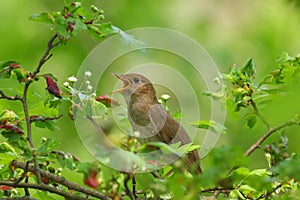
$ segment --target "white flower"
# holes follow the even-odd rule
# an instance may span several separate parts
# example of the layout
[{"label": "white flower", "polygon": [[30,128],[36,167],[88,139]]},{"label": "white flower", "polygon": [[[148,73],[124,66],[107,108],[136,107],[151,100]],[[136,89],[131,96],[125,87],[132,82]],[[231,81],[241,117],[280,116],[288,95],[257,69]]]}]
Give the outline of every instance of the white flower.
[{"label": "white flower", "polygon": [[90,85],[88,85],[87,88],[88,90],[92,90],[94,88]]},{"label": "white flower", "polygon": [[68,76],[68,81],[73,82],[77,82],[77,78],[73,76],[69,77]]},{"label": "white flower", "polygon": [[90,81],[87,80],[86,83],[88,85],[90,85]]},{"label": "white flower", "polygon": [[170,99],[170,96],[167,94],[163,94],[162,96],[161,94],[161,99],[166,101],[166,100]]},{"label": "white flower", "polygon": [[90,71],[86,71],[85,74],[86,77],[91,77],[92,73]]},{"label": "white flower", "polygon": [[136,131],[134,131],[133,135],[136,137],[140,137],[140,132]]},{"label": "white flower", "polygon": [[63,86],[64,85],[66,87],[70,86],[69,85],[69,82],[64,82]]}]

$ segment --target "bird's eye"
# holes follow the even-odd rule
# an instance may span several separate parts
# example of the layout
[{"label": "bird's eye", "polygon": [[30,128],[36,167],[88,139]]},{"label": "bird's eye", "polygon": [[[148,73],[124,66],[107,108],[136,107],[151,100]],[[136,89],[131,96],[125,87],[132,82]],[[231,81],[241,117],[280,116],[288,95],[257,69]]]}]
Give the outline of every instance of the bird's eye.
[{"label": "bird's eye", "polygon": [[137,77],[136,77],[132,80],[136,83],[139,83],[140,81],[141,80]]}]

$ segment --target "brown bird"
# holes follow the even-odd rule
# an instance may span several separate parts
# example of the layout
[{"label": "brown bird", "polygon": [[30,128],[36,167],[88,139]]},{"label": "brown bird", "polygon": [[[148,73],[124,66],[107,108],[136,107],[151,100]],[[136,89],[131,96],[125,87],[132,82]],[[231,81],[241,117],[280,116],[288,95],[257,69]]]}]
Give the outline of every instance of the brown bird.
[{"label": "brown bird", "polygon": [[[152,142],[157,141],[169,144],[180,142],[181,146],[192,142],[184,128],[174,119],[171,117],[158,101],[155,90],[152,83],[145,77],[140,74],[131,73],[122,75],[112,74],[123,82],[123,87],[112,92],[120,92],[123,96],[126,102],[128,109],[128,117],[134,132],[135,131],[140,133],[139,138],[139,142]],[[199,174],[202,172],[200,165],[200,158],[198,150],[194,150],[189,152],[184,159],[189,171]]]}]

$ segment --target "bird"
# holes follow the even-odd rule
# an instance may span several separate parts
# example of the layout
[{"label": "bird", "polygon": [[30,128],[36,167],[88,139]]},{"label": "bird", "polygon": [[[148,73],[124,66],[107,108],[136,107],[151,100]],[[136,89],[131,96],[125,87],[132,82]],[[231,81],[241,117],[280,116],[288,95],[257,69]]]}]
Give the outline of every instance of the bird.
[{"label": "bird", "polygon": [[[187,132],[163,107],[159,102],[156,95],[156,91],[151,81],[144,76],[136,73],[118,74],[113,73],[114,76],[123,82],[123,87],[113,91],[115,93],[121,93],[124,98],[127,105],[128,117],[133,130],[134,131],[139,133],[139,140],[141,143],[154,142],[162,142],[168,144],[174,144],[180,142],[180,146],[191,143],[192,142]],[[184,159],[187,167],[188,171],[192,173],[201,174],[202,170],[200,166],[200,156],[198,150],[194,149],[193,151],[188,152]]]}]

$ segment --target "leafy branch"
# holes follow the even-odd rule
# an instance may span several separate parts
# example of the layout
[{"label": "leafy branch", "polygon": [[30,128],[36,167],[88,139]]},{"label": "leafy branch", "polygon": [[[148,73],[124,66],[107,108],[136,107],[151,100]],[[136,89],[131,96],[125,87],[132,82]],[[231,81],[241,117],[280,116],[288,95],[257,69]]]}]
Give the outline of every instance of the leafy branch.
[{"label": "leafy branch", "polygon": [[[10,163],[3,163],[6,165],[0,165],[0,171],[6,168],[3,166],[14,168],[19,168],[24,170],[22,177],[28,172],[32,172],[36,178],[37,183],[28,183],[28,177],[25,178],[25,182],[22,183],[20,178],[12,182],[19,173],[15,173],[15,176],[8,175],[8,171],[2,175],[7,181],[1,180],[0,185],[7,187],[20,188],[24,189],[26,198],[30,197],[29,188],[51,192],[67,198],[76,199],[86,199],[86,198],[66,192],[58,188],[43,183],[51,180],[64,186],[71,190],[75,190],[89,196],[92,196],[101,199],[111,199],[99,192],[82,187],[72,182],[66,180],[62,177],[45,171],[40,167],[46,167],[41,163],[45,160],[45,156],[49,157],[46,159],[52,159],[51,154],[57,152],[67,161],[67,158],[63,152],[52,150],[55,145],[55,141],[48,139],[43,139],[42,143],[39,147],[33,143],[32,134],[32,124],[34,121],[36,126],[45,127],[52,129],[52,121],[58,120],[62,115],[49,116],[35,115],[30,115],[28,99],[30,87],[34,81],[39,81],[39,77],[43,77],[46,79],[48,92],[62,101],[62,93],[56,83],[56,80],[52,74],[41,75],[40,72],[45,63],[53,56],[52,50],[56,47],[67,42],[78,34],[82,30],[88,30],[89,33],[99,38],[122,31],[110,23],[102,22],[103,18],[103,11],[92,5],[90,12],[85,12],[80,2],[75,2],[70,4],[66,4],[61,12],[43,13],[31,16],[30,20],[51,24],[56,33],[49,39],[46,49],[42,55],[35,69],[31,73],[14,61],[10,61],[3,63],[0,67],[0,78],[16,78],[19,83],[24,83],[22,94],[13,96],[7,95],[4,91],[0,90],[0,100],[19,101],[22,103],[24,118],[20,118],[12,111],[2,111],[0,122],[0,130],[2,135],[7,138],[8,143],[1,143],[1,151],[7,153],[8,158],[27,160],[26,164],[15,160]],[[97,187],[94,183],[96,176],[90,178],[88,174],[86,180],[86,184],[92,187]],[[23,136],[22,123],[25,122],[26,130],[26,140]],[[54,105],[48,105],[50,110]]]},{"label": "leafy branch", "polygon": [[289,126],[296,125],[300,124],[299,123],[293,119],[283,124],[273,128],[269,128],[267,132],[262,135],[250,148],[245,152],[244,156],[246,157],[252,154],[255,149],[259,148],[262,143],[272,134],[280,130]]},{"label": "leafy branch", "polygon": [[[88,189],[78,185],[79,184],[66,180],[64,177],[58,176],[52,173],[39,169],[38,170],[39,172],[43,178],[47,178],[52,181],[58,184],[60,184],[66,187],[70,190],[78,191],[79,192],[89,196],[94,197],[105,200],[109,200],[112,199],[103,194],[95,190]],[[66,197],[66,198],[77,199],[81,200],[82,199],[87,199],[87,197],[84,197],[74,194],[58,189],[58,186],[54,187],[49,185],[44,184],[24,183],[17,182],[11,181],[1,181],[0,179],[0,185],[4,185],[13,187],[28,188],[38,189],[43,191],[47,191]],[[11,167],[15,168],[19,168],[22,169],[27,172],[31,172],[36,173],[36,169],[32,166],[25,163],[14,160],[14,161],[11,162]]]},{"label": "leafy branch", "polygon": [[[283,53],[277,60],[278,68],[274,70],[269,74],[260,82],[255,82],[256,67],[252,59],[249,59],[247,63],[241,68],[233,66],[228,74],[220,74],[220,78],[224,80],[224,85],[220,84],[220,88],[215,92],[206,93],[205,95],[209,96],[216,100],[223,102],[227,109],[231,112],[236,113],[243,109],[248,111],[244,118],[246,127],[250,129],[254,127],[259,119],[268,130],[260,136],[255,143],[248,148],[243,155],[244,158],[249,156],[257,149],[274,133],[279,132],[288,127],[300,124],[298,115],[288,121],[274,127],[270,125],[268,121],[262,113],[260,106],[271,100],[271,95],[275,89],[277,91],[283,90],[291,83],[299,77],[300,67],[300,55],[291,58],[287,53]],[[231,198],[254,199],[262,199],[269,198],[276,194],[280,190],[288,192],[287,185],[290,189],[299,184],[292,181],[287,181],[286,178],[282,179],[281,176],[276,176],[281,173],[288,177],[288,180],[298,180],[296,175],[299,171],[287,174],[283,170],[283,166],[287,166],[289,162],[298,162],[298,156],[294,153],[290,155],[286,152],[288,140],[283,134],[280,142],[274,144],[266,145],[264,149],[265,153],[270,169],[260,170],[255,170],[252,172],[237,162],[233,165],[228,167],[228,172],[221,180],[221,187],[217,187],[201,190],[201,192],[212,192],[216,198],[221,193],[230,196]],[[259,174],[260,178],[256,178],[257,182],[264,183],[264,188],[270,187],[263,192],[254,188],[252,181],[248,181],[248,177],[253,177],[249,180],[254,179],[254,176]],[[232,180],[237,183],[230,183]],[[270,180],[271,175],[274,180]],[[276,174],[272,173],[276,170]],[[233,180],[238,177],[238,180]],[[224,187],[224,182],[226,183]]]}]

